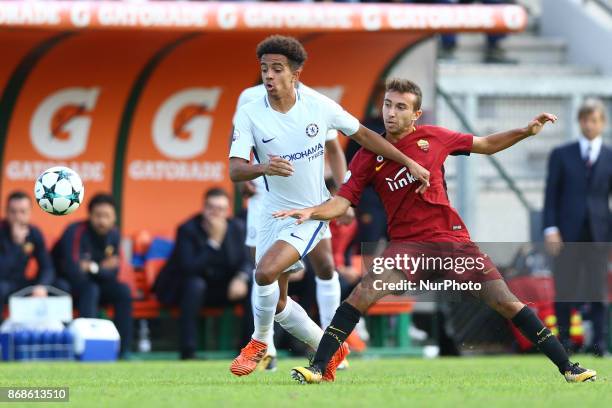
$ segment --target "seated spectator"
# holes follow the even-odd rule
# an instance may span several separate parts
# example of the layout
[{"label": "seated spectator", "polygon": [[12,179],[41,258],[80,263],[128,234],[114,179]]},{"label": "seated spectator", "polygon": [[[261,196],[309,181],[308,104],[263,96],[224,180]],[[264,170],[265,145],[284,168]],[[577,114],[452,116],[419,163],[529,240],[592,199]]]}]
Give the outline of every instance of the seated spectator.
[{"label": "seated spectator", "polygon": [[[47,291],[45,285],[50,285],[54,278],[54,271],[50,256],[46,248],[43,236],[38,228],[30,224],[32,205],[30,197],[22,191],[15,191],[10,194],[7,200],[6,217],[0,224],[0,320],[2,320],[5,305],[10,294],[30,285],[36,285],[31,296],[47,297]],[[30,259],[36,260],[38,270],[36,278],[31,281],[26,275],[26,270]]]},{"label": "seated spectator", "polygon": [[169,260],[160,272],[154,288],[156,294],[161,302],[168,305],[178,304],[181,312],[179,320],[181,359],[191,359],[195,357],[197,338],[197,322],[200,309],[204,306],[224,306],[237,303],[243,304],[244,310],[242,343],[247,343],[253,328],[249,291],[249,283],[253,267],[248,250],[245,244],[245,227],[241,220],[230,218],[230,199],[228,193],[220,188],[212,188],[205,193],[201,213],[194,216],[178,228],[175,246]]},{"label": "seated spectator", "polygon": [[129,287],[118,280],[120,261],[119,253],[120,245],[120,235],[116,225],[116,207],[113,197],[107,194],[96,194],[90,201],[88,207],[89,219],[69,225],[53,249],[53,256],[59,278],[56,286],[72,293],[80,317],[97,318],[99,305],[114,305],[114,322],[121,337],[121,357],[126,359],[131,349],[133,320],[132,319],[132,299]]},{"label": "seated spectator", "polygon": [[[516,61],[508,58],[499,42],[505,38],[505,34],[487,34],[487,42],[483,61],[486,63],[516,63]],[[466,4],[478,2],[486,5],[507,4],[513,3],[513,0],[425,0],[406,0],[407,3],[425,3],[448,4]],[[443,59],[453,59],[455,50],[457,46],[456,34],[441,34],[441,50],[440,57]]]}]

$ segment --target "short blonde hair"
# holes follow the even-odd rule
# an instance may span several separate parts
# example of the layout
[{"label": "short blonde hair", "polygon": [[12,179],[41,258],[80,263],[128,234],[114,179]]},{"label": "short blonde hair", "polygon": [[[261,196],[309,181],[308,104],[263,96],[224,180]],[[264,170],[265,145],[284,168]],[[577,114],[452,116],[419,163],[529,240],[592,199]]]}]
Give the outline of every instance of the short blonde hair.
[{"label": "short blonde hair", "polygon": [[587,98],[580,107],[578,111],[578,120],[581,120],[586,117],[596,112],[599,112],[604,120],[605,121],[607,117],[606,107],[604,103],[601,99],[593,98]]}]

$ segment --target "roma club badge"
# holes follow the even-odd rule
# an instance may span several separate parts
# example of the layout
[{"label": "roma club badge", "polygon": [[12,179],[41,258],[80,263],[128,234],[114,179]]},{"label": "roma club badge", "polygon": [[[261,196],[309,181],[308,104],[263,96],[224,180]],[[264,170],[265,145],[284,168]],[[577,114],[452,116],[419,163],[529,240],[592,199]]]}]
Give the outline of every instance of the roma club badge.
[{"label": "roma club badge", "polygon": [[422,150],[426,152],[429,150],[429,143],[427,140],[423,139],[419,139],[417,142],[417,146]]},{"label": "roma club badge", "polygon": [[34,244],[30,242],[26,242],[23,246],[23,251],[26,256],[30,256],[33,253],[34,249]]}]

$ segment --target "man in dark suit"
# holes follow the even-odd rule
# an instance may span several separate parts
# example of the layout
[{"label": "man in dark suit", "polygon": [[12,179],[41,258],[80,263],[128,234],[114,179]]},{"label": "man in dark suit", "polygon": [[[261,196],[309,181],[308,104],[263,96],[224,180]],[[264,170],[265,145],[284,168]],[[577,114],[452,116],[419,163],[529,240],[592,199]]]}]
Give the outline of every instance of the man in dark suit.
[{"label": "man in dark suit", "polygon": [[181,310],[179,321],[180,330],[181,359],[194,359],[197,341],[197,322],[199,311],[202,306],[222,306],[239,303],[244,307],[243,336],[247,342],[253,329],[250,307],[249,287],[251,272],[253,268],[248,250],[244,244],[245,238],[245,224],[239,219],[230,218],[230,201],[228,193],[220,188],[212,188],[205,193],[202,210],[178,228],[175,246],[169,259],[158,276],[154,290],[160,301],[165,304],[178,304]]},{"label": "man in dark suit", "polygon": [[597,100],[587,100],[579,110],[578,117],[582,135],[579,140],[556,148],[550,155],[544,210],[544,232],[547,249],[554,257],[554,269],[556,296],[556,311],[560,338],[567,348],[575,348],[569,339],[570,313],[573,307],[584,306],[593,324],[594,333],[591,351],[600,356],[606,352],[605,340],[606,316],[608,243],[612,238],[612,217],[609,206],[609,199],[612,192],[612,149],[602,143],[602,135],[606,122],[606,109],[604,104]]},{"label": "man in dark suit", "polygon": [[[32,295],[42,297],[47,296],[47,291],[45,285],[50,285],[54,278],[54,271],[50,256],[46,248],[43,236],[38,228],[30,224],[32,201],[26,193],[19,191],[15,191],[10,194],[7,200],[6,217],[0,224],[0,321],[2,320],[3,308],[10,294],[27,286],[36,285],[33,290]],[[38,272],[36,280],[28,280],[26,273],[28,263],[32,258],[37,262]]]},{"label": "man in dark suit", "polygon": [[118,280],[120,261],[119,255],[120,243],[120,235],[116,225],[116,209],[113,197],[107,194],[98,194],[91,198],[88,206],[89,218],[69,225],[53,250],[53,258],[60,278],[55,286],[71,292],[76,299],[76,304],[80,317],[97,318],[99,305],[113,304],[114,308],[114,321],[121,338],[121,358],[128,357],[131,348],[133,319],[132,318],[132,303],[131,292],[128,286]]}]

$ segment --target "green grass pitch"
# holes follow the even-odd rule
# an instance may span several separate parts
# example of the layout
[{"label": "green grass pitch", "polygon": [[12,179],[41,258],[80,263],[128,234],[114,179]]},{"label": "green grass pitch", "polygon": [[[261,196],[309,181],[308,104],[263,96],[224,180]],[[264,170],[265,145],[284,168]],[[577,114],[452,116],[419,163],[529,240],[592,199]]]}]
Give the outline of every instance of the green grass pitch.
[{"label": "green grass pitch", "polygon": [[[106,364],[50,363],[4,363],[0,368],[0,386],[70,386],[70,403],[53,403],[58,406],[167,407],[322,407],[449,407],[453,408],[464,407],[603,407],[612,405],[612,385],[609,379],[612,371],[612,359],[596,359],[584,356],[575,359],[583,365],[598,370],[598,382],[568,385],[545,358],[537,356],[511,356],[505,357],[445,358],[430,360],[412,358],[371,360],[352,358],[350,369],[339,373],[337,381],[332,384],[301,386],[290,379],[289,371],[292,366],[306,363],[305,359],[282,360],[276,373],[258,373],[242,378],[233,377],[228,371],[229,361],[196,361],[192,362],[164,361],[125,362]],[[40,402],[29,406],[40,407]]]}]

